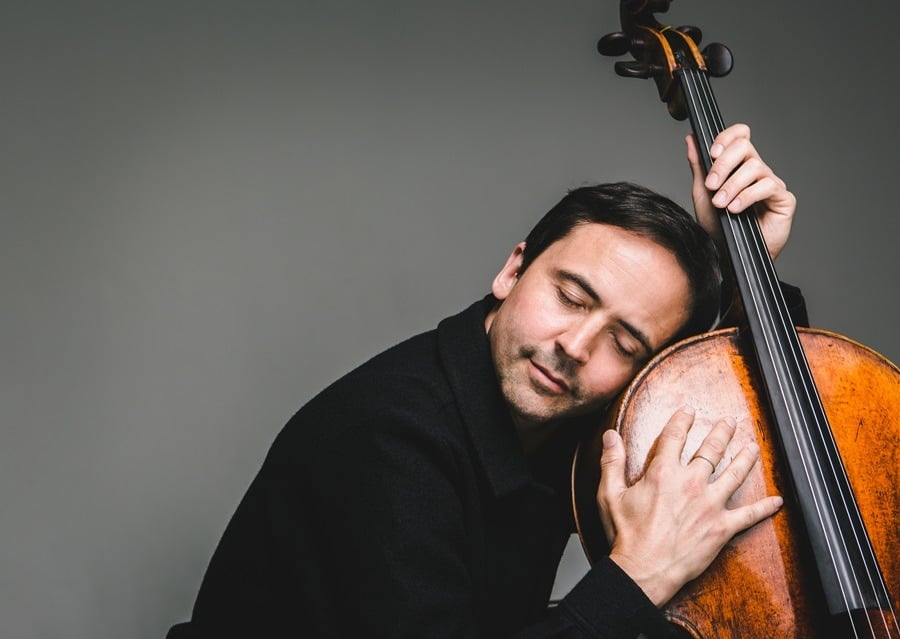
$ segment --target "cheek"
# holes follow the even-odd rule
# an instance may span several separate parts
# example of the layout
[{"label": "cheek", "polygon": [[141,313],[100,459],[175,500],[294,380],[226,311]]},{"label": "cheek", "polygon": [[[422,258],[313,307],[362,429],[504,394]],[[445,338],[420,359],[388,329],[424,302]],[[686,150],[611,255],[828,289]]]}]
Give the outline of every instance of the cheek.
[{"label": "cheek", "polygon": [[507,308],[508,316],[507,328],[522,341],[537,343],[552,339],[564,329],[564,318],[552,306],[548,304],[539,295],[523,295],[517,299]]},{"label": "cheek", "polygon": [[591,397],[597,397],[608,400],[618,395],[633,378],[636,371],[632,364],[604,350],[593,357],[582,378],[585,393]]}]

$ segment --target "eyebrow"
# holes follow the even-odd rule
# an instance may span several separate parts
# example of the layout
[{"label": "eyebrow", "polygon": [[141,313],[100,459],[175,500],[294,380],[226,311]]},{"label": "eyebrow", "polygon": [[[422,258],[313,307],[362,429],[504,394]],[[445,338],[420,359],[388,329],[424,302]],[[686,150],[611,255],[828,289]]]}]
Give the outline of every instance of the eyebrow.
[{"label": "eyebrow", "polygon": [[[583,277],[576,273],[561,268],[557,273],[560,278],[571,281],[584,290],[585,293],[597,303],[601,303],[601,298],[594,288]],[[643,331],[629,322],[617,317],[617,322],[639,342],[643,347],[648,355],[652,355],[655,351],[651,346],[649,339]]]}]

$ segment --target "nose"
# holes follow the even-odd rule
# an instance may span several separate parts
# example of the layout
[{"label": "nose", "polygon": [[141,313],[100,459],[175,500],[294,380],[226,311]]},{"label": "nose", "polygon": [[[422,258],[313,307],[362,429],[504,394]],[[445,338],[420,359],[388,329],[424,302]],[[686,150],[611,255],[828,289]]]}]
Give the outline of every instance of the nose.
[{"label": "nose", "polygon": [[595,339],[596,330],[592,322],[585,318],[574,322],[558,335],[557,340],[558,347],[565,353],[568,358],[582,365],[588,362]]}]

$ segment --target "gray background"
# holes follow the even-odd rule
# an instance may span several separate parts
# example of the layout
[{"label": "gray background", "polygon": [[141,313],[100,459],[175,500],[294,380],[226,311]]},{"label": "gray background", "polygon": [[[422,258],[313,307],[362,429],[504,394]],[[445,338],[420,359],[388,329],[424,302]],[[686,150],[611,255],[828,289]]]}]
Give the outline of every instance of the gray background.
[{"label": "gray background", "polygon": [[[0,241],[2,443],[0,457],[0,634],[4,637],[161,637],[170,624],[187,617],[210,553],[278,429],[300,404],[348,368],[407,335],[424,330],[482,294],[514,244],[567,187],[616,179],[635,179],[689,204],[682,138],[687,127],[668,118],[651,82],[619,79],[594,49],[596,38],[618,25],[615,1],[257,2],[4,3],[0,27],[2,230]],[[738,59],[734,74],[714,84],[727,120],[752,123],[757,145],[801,200],[792,243],[778,264],[782,277],[803,286],[815,324],[846,334],[897,360],[897,178],[896,3],[679,0],[665,21],[701,24],[709,39],[727,42]]]}]

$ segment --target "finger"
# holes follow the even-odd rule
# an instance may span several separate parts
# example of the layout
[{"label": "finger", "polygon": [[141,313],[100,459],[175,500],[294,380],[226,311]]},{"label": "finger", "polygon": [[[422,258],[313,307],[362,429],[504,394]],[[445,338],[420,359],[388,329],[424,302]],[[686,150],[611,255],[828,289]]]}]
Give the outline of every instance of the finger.
[{"label": "finger", "polygon": [[625,480],[625,450],[620,435],[613,429],[608,429],[602,435],[603,449],[600,462],[601,466],[601,475],[597,495],[600,516],[607,538],[610,543],[615,539],[615,527],[611,518],[609,505],[615,503],[619,497],[627,488]]},{"label": "finger", "polygon": [[764,200],[779,193],[788,193],[783,183],[759,158],[751,157],[734,171],[714,196],[712,201],[717,207],[726,209],[734,213],[744,210],[753,203]]},{"label": "finger", "polygon": [[759,158],[749,157],[733,171],[713,195],[712,202],[717,208],[730,210],[741,202],[735,199],[746,189],[765,177],[772,174]]},{"label": "finger", "polygon": [[727,466],[716,480],[712,483],[713,489],[718,495],[723,504],[737,489],[744,483],[759,458],[759,446],[752,442],[742,449]]},{"label": "finger", "polygon": [[717,422],[711,431],[704,439],[689,463],[688,466],[696,469],[707,474],[711,474],[723,459],[728,445],[734,436],[736,428],[736,421],[732,418],[727,418]]},{"label": "finger", "polygon": [[658,459],[662,461],[673,461],[680,464],[681,454],[690,428],[694,419],[694,409],[689,407],[682,407],[671,417],[657,439],[654,460]]},{"label": "finger", "polygon": [[737,193],[734,197],[726,201],[726,198],[716,202],[716,206],[725,209],[730,213],[739,213],[747,209],[751,205],[768,200],[779,194],[778,184],[773,180],[769,178],[765,178],[752,184],[738,192],[736,186],[734,190],[725,190],[726,193]]},{"label": "finger", "polygon": [[736,123],[726,128],[716,136],[710,148],[710,154],[713,159],[718,158],[723,150],[739,139],[749,141],[751,137],[751,130],[746,124],[740,123]]},{"label": "finger", "polygon": [[765,210],[786,218],[791,218],[796,208],[796,198],[786,187],[785,183],[772,172],[756,179],[739,191],[741,181],[751,180],[752,176],[738,176],[733,187],[729,187],[727,183],[723,188],[728,192],[737,194],[726,205],[728,212],[738,213],[757,203],[764,203]]},{"label": "finger", "polygon": [[724,188],[724,183],[738,167],[754,160],[759,160],[759,155],[751,142],[743,137],[735,140],[722,150],[711,166],[704,185],[711,190],[719,190]]},{"label": "finger", "polygon": [[730,531],[732,536],[743,530],[745,530],[773,515],[778,511],[783,504],[783,499],[779,496],[771,496],[762,499],[752,504],[730,510],[725,513],[726,526]]}]

